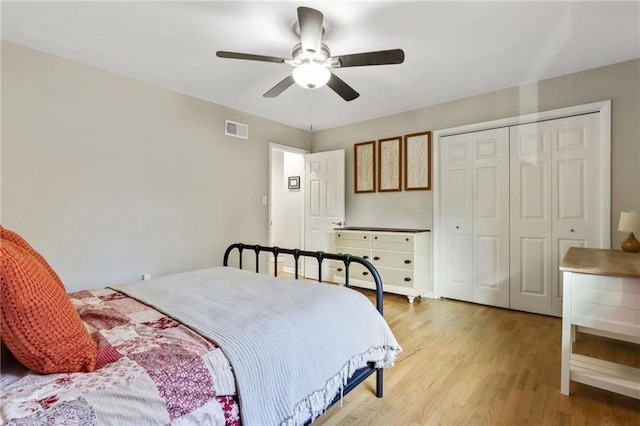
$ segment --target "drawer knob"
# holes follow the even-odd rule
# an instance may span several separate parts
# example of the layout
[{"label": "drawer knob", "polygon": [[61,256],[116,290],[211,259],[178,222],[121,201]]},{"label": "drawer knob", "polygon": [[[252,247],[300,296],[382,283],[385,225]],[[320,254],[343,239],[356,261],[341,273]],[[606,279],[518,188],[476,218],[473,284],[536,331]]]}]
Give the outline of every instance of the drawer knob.
[{"label": "drawer knob", "polygon": [[380,257],[376,256],[374,258],[375,262],[376,261],[380,260]]},{"label": "drawer knob", "polygon": [[572,233],[576,231],[573,229],[571,229],[570,232],[572,232]]},{"label": "drawer knob", "polygon": [[367,260],[365,259],[369,259],[369,256],[365,255],[364,254],[363,259]]},{"label": "drawer knob", "polygon": [[363,236],[364,239],[367,239],[367,236]]},{"label": "drawer knob", "polygon": [[366,271],[361,274],[365,276],[369,275],[369,272],[366,272]]},{"label": "drawer knob", "polygon": [[405,282],[409,282],[413,280],[410,279],[412,278],[406,277],[404,279]]},{"label": "drawer knob", "polygon": [[413,262],[410,260],[405,260],[404,263],[406,264],[410,264]]},{"label": "drawer knob", "polygon": [[337,234],[338,237],[341,237],[341,234]]},{"label": "drawer knob", "polygon": [[408,242],[409,240],[409,238],[404,239]]},{"label": "drawer knob", "polygon": [[343,271],[343,268],[338,268],[337,271],[339,272]]},{"label": "drawer knob", "polygon": [[376,237],[375,235],[374,239],[378,239],[377,235]]}]

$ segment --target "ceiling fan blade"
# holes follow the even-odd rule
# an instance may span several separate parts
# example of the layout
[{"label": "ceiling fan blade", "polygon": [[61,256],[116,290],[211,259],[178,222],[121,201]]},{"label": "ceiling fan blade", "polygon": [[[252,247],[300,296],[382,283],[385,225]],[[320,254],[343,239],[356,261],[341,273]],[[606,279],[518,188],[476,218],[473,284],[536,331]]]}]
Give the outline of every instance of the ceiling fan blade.
[{"label": "ceiling fan blade", "polygon": [[288,88],[295,82],[292,76],[291,74],[286,77],[263,95],[263,97],[269,98],[273,98],[278,96]]},{"label": "ceiling fan blade", "polygon": [[349,85],[337,76],[332,73],[327,85],[346,101],[351,101],[359,97],[359,93],[357,92]]},{"label": "ceiling fan blade", "polygon": [[222,51],[218,51],[215,55],[221,58],[238,59],[258,61],[266,62],[281,63],[285,63],[286,59],[276,57],[260,55],[242,53],[234,52]]},{"label": "ceiling fan blade", "polygon": [[301,42],[303,50],[312,53],[320,52],[323,21],[323,14],[319,11],[311,8],[303,7],[298,7],[298,20],[300,31]]},{"label": "ceiling fan blade", "polygon": [[399,64],[403,63],[405,55],[402,49],[393,49],[391,50],[377,51],[332,57],[330,61],[337,60],[340,64],[333,67],[350,67],[363,66],[378,65]]}]

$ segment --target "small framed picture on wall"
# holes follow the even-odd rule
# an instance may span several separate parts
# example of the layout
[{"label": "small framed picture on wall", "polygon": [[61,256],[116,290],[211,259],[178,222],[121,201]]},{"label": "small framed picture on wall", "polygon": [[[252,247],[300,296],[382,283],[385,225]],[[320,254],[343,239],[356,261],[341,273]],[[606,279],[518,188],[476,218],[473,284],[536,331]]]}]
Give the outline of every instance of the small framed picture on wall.
[{"label": "small framed picture on wall", "polygon": [[354,145],[354,193],[360,193],[375,192],[375,166],[376,160],[375,145],[375,141],[358,143]]},{"label": "small framed picture on wall", "polygon": [[401,191],[401,164],[402,142],[402,137],[401,136],[379,140],[378,143],[379,160],[378,165],[378,192],[397,191]]},{"label": "small framed picture on wall", "polygon": [[431,131],[404,135],[404,190],[431,190]]},{"label": "small framed picture on wall", "polygon": [[300,187],[300,176],[292,176],[288,177],[288,189],[299,189]]}]

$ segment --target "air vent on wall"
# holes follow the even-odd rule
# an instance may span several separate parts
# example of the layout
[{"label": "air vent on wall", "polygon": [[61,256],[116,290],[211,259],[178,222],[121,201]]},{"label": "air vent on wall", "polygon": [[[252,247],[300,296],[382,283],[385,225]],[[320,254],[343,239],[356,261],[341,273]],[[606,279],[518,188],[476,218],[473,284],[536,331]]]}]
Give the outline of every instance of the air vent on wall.
[{"label": "air vent on wall", "polygon": [[229,120],[225,120],[225,135],[239,138],[244,139],[248,139],[248,125],[231,121]]}]

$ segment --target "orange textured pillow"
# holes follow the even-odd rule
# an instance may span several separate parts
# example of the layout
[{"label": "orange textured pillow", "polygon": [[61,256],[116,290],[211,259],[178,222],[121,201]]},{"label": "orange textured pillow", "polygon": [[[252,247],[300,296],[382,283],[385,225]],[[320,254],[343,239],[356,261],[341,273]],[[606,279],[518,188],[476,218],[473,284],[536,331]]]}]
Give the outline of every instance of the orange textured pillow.
[{"label": "orange textured pillow", "polygon": [[42,264],[45,269],[49,272],[54,280],[64,289],[65,289],[64,285],[61,280],[57,274],[48,263],[43,256],[34,249],[31,246],[27,241],[18,234],[0,225],[0,237],[1,239],[0,244],[5,241],[11,242],[17,246],[22,248],[32,255],[36,260]]},{"label": "orange textured pillow", "polygon": [[0,246],[1,270],[0,282],[1,286],[1,319],[0,324],[3,342],[21,363],[32,370],[42,373],[54,373],[88,371],[95,370],[97,351],[97,346],[88,333],[65,291],[30,253],[5,239]]}]

